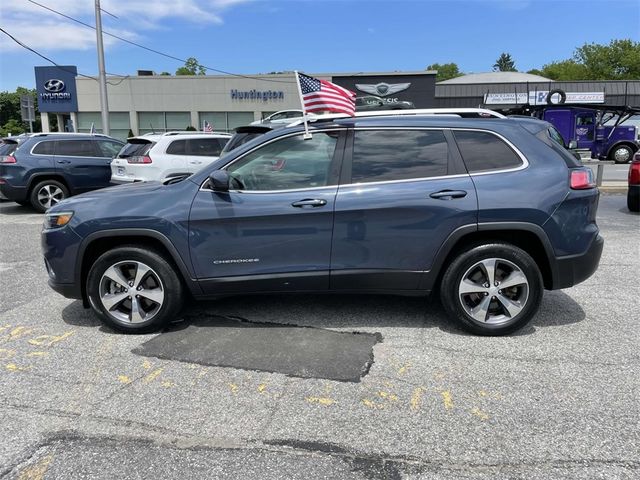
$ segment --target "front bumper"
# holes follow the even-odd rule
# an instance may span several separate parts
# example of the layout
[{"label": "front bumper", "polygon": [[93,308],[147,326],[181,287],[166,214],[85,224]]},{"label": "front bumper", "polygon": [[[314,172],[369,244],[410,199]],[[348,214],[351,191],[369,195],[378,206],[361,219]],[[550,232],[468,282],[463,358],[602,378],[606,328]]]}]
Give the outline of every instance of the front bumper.
[{"label": "front bumper", "polygon": [[67,298],[74,299],[83,299],[82,290],[79,285],[75,284],[62,284],[54,282],[51,278],[48,280],[48,284],[53,290]]},{"label": "front bumper", "polygon": [[560,257],[556,259],[555,277],[553,284],[553,289],[557,289],[568,288],[582,282],[591,276],[597,270],[602,253],[604,244],[604,238],[597,234],[587,251],[581,254],[564,257]]}]

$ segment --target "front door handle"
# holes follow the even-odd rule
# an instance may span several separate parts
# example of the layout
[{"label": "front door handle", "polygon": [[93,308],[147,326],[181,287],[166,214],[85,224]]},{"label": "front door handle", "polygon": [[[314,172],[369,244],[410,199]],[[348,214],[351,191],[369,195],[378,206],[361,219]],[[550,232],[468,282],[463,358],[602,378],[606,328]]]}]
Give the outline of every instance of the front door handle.
[{"label": "front door handle", "polygon": [[72,162],[69,160],[57,160],[56,159],[57,163],[62,164],[69,164]]},{"label": "front door handle", "polygon": [[327,201],[323,199],[305,199],[299,201],[293,202],[291,205],[298,208],[312,208],[321,207],[326,205]]},{"label": "front door handle", "polygon": [[462,198],[466,196],[467,192],[463,190],[444,190],[432,193],[429,197],[436,199],[449,200],[455,198]]}]

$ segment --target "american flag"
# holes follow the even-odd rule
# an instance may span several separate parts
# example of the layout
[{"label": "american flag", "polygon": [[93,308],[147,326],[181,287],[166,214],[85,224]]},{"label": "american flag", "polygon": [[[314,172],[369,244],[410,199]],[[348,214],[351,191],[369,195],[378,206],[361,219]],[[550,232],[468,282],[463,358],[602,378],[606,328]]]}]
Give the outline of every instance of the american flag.
[{"label": "american flag", "polygon": [[299,73],[298,77],[303,99],[303,107],[306,112],[325,112],[344,113],[354,117],[355,113],[355,93],[326,80],[321,80]]},{"label": "american flag", "polygon": [[203,131],[206,132],[213,132],[213,128],[211,124],[208,121],[204,121]]}]

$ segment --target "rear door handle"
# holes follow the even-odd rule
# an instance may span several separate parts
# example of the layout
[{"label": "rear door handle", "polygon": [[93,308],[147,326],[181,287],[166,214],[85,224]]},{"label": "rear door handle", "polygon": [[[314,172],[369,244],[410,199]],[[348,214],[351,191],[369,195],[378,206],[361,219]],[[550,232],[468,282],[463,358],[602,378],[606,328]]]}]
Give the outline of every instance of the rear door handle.
[{"label": "rear door handle", "polygon": [[291,205],[298,208],[312,208],[321,207],[327,204],[327,201],[323,199],[305,199],[299,201],[293,202]]},{"label": "rear door handle", "polygon": [[462,198],[466,196],[468,192],[461,190],[444,190],[432,193],[429,197],[436,199],[448,200],[456,198]]},{"label": "rear door handle", "polygon": [[64,164],[69,164],[72,162],[69,160],[56,160],[57,163]]}]

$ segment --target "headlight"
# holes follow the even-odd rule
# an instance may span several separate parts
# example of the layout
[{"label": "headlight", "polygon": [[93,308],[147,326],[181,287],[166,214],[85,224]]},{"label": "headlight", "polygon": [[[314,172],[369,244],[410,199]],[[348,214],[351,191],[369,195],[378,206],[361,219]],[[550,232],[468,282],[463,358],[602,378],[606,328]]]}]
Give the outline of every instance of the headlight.
[{"label": "headlight", "polygon": [[44,230],[54,229],[63,227],[69,223],[74,213],[70,211],[62,212],[49,213],[45,214],[44,225]]}]

